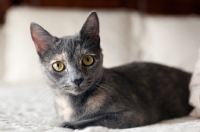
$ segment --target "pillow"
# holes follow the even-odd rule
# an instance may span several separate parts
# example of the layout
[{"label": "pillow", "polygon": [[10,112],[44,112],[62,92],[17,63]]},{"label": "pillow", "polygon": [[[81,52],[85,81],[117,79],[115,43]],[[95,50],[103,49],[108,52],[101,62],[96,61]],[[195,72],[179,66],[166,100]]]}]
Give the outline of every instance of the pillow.
[{"label": "pillow", "polygon": [[198,54],[198,50],[200,43],[200,17],[194,16],[162,16],[150,15],[148,16],[144,16],[142,19],[141,23],[140,23],[142,31],[140,33],[141,38],[140,36],[141,54],[141,60],[147,61],[151,61],[175,67],[181,68],[187,71],[193,71],[197,58]]},{"label": "pillow", "polygon": [[200,49],[199,52],[199,57],[195,67],[195,69],[193,73],[190,85],[190,95],[189,102],[194,108],[194,109],[191,113],[192,116],[196,117],[200,117]]},{"label": "pillow", "polygon": [[[71,10],[61,9],[53,9],[47,8],[45,9],[25,7],[14,7],[8,10],[6,28],[5,26],[7,41],[6,39],[6,44],[5,67],[6,65],[4,80],[6,82],[14,83],[15,82],[22,82],[42,80],[42,78],[38,56],[36,53],[34,45],[31,39],[30,30],[30,23],[35,22],[39,24],[43,27],[53,35],[60,37],[67,35],[72,35],[79,31],[86,18],[88,14],[91,10],[84,10],[76,9],[78,10],[69,9]],[[136,56],[130,56],[129,40],[128,39],[129,35],[127,35],[129,28],[128,21],[128,15],[126,11],[120,10],[110,11],[99,10],[98,13],[100,21],[100,27],[101,45],[103,49],[104,57],[104,66],[109,67],[126,63],[138,57]]]}]

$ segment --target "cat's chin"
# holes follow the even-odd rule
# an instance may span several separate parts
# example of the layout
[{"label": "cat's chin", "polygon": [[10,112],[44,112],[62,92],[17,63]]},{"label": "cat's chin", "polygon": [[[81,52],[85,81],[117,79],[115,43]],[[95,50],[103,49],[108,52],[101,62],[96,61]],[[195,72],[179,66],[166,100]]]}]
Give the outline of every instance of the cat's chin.
[{"label": "cat's chin", "polygon": [[64,90],[68,93],[74,95],[79,95],[85,92],[87,89],[77,88],[75,89],[70,89],[70,90],[68,89]]},{"label": "cat's chin", "polygon": [[78,90],[74,91],[67,91],[67,93],[74,95],[80,95],[86,91],[79,91],[81,90],[77,91]]}]

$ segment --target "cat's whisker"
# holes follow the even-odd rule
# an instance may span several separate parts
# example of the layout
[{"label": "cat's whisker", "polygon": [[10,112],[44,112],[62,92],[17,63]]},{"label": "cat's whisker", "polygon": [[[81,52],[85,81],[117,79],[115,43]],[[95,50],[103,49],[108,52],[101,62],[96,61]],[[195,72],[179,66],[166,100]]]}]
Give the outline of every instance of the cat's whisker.
[{"label": "cat's whisker", "polygon": [[110,93],[112,94],[112,92],[105,87],[101,86],[103,85],[95,84],[98,86],[106,90]]},{"label": "cat's whisker", "polygon": [[39,87],[39,89],[38,90],[34,92],[34,94],[38,94],[41,90],[43,90],[47,88],[49,88],[49,86],[45,85],[47,86],[43,86]]},{"label": "cat's whisker", "polygon": [[52,94],[52,91],[47,89],[48,90],[44,91],[46,92],[41,95],[45,96],[43,95],[48,96],[51,92]]},{"label": "cat's whisker", "polygon": [[[40,89],[37,94],[36,93],[37,97],[38,95],[37,100],[41,100],[39,99],[44,96],[46,93],[50,92],[50,88],[48,89]],[[41,90],[41,93],[38,93],[40,92]],[[44,87],[47,88],[49,87]]]},{"label": "cat's whisker", "polygon": [[97,85],[94,86],[98,91],[103,92],[101,89],[97,87]]},{"label": "cat's whisker", "polygon": [[54,94],[52,91],[50,92],[47,94],[46,93],[46,97],[43,101],[43,106],[46,102],[47,104],[47,100],[50,98],[52,98],[53,100]]},{"label": "cat's whisker", "polygon": [[53,101],[54,97],[55,99],[55,94],[54,93],[50,93],[47,98],[46,101],[46,102],[49,101]]}]

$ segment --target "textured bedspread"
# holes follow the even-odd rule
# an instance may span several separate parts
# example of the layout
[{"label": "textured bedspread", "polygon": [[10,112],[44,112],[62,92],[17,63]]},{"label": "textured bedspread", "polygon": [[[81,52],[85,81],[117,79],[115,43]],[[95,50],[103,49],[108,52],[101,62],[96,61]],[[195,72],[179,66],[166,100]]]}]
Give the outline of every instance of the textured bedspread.
[{"label": "textured bedspread", "polygon": [[[73,132],[73,130],[60,128],[58,125],[61,122],[56,117],[56,113],[54,108],[53,95],[49,88],[44,85],[18,85],[16,86],[0,85],[0,132],[7,131],[35,131],[40,132],[40,131],[44,132],[48,131],[49,132],[58,132],[56,131],[63,132]],[[128,132],[132,131],[137,132],[173,132],[200,132],[200,119],[193,118],[188,116],[183,118],[175,119],[161,122],[156,124],[143,127],[134,128],[130,129],[119,130],[115,129],[109,129],[101,127],[90,127],[83,130],[74,130],[77,132]]]}]

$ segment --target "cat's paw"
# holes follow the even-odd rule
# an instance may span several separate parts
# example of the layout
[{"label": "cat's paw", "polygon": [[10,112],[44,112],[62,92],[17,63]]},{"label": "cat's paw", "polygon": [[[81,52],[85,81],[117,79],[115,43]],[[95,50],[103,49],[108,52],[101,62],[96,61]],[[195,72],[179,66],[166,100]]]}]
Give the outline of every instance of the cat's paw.
[{"label": "cat's paw", "polygon": [[61,124],[60,127],[67,128],[75,130],[76,129],[74,125],[73,125],[69,123],[65,122]]}]

